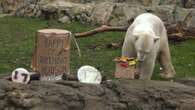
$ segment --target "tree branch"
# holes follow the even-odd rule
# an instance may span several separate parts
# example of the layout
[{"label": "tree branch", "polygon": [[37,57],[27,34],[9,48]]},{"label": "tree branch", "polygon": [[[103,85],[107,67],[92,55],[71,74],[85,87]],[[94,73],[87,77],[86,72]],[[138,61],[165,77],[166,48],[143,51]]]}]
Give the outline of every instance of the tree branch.
[{"label": "tree branch", "polygon": [[[181,23],[173,24],[166,24],[165,22],[165,27],[166,25],[169,40],[180,41],[188,39],[195,38],[195,37],[191,37],[195,35],[195,28],[188,28],[184,27]],[[90,36],[91,37],[93,35],[104,32],[114,32],[112,31],[119,32],[126,32],[128,28],[128,27],[123,26],[125,27],[120,26],[122,27],[116,27],[104,25],[103,25],[99,27],[89,31],[79,33],[75,33],[75,37],[77,38],[81,38]]]},{"label": "tree branch", "polygon": [[98,33],[105,32],[120,31],[124,31],[125,33],[128,27],[114,27],[105,25],[101,25],[103,26],[94,29],[86,32],[76,33],[75,32],[75,37],[78,38],[86,37],[89,36],[94,35]]}]

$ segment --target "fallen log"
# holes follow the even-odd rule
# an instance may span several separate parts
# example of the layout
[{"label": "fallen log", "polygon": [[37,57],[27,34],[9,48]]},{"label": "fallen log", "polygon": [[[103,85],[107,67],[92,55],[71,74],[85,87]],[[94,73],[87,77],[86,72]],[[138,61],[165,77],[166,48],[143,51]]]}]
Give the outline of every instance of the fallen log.
[{"label": "fallen log", "polygon": [[105,25],[103,25],[99,27],[92,30],[86,32],[76,33],[75,32],[75,37],[78,38],[80,38],[93,35],[98,33],[105,32],[120,31],[124,31],[125,33],[128,27],[116,27]]},{"label": "fallen log", "polygon": [[[166,25],[169,40],[180,41],[188,39],[195,38],[195,37],[192,36],[195,36],[195,28],[187,28],[184,26],[180,24],[182,23],[178,23],[176,24],[165,24],[165,27]],[[93,35],[104,32],[111,32],[115,31],[115,32],[117,31],[126,32],[128,28],[128,27],[123,26],[119,27],[115,27],[106,25],[103,25],[99,27],[92,30],[86,31],[87,32],[76,33],[74,34],[76,38],[90,37],[88,36],[92,37],[92,35]]]},{"label": "fallen log", "polygon": [[184,31],[186,36],[195,36],[195,28],[185,28],[187,27],[183,28]]}]

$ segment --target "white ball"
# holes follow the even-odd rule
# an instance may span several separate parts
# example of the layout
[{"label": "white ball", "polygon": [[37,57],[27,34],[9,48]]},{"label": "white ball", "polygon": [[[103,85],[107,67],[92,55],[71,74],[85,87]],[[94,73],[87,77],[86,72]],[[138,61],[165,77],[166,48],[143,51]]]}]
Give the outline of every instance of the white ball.
[{"label": "white ball", "polygon": [[27,84],[30,80],[30,74],[26,69],[22,68],[19,68],[15,69],[12,73],[12,80],[13,82]]},{"label": "white ball", "polygon": [[79,69],[77,73],[78,80],[83,83],[99,84],[100,84],[102,80],[102,78],[101,73],[94,67],[86,65],[87,66],[83,66],[80,68]]}]

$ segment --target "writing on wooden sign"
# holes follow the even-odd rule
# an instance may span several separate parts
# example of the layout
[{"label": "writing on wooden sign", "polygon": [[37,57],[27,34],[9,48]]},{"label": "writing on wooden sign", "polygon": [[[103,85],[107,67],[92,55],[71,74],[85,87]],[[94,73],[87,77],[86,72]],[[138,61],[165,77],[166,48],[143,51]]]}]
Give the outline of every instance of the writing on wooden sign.
[{"label": "writing on wooden sign", "polygon": [[70,61],[70,38],[71,34],[70,32],[65,30],[51,29],[45,29],[43,30],[39,30],[37,35],[36,46],[36,50],[35,65],[36,71],[40,72],[42,81],[43,80],[57,80],[62,78],[60,77],[64,74],[69,74],[70,72],[69,59]]}]

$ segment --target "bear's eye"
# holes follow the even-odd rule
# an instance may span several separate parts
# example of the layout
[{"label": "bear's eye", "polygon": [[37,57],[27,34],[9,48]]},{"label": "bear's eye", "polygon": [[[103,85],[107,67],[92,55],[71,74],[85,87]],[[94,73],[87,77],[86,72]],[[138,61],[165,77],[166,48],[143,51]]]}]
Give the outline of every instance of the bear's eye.
[{"label": "bear's eye", "polygon": [[157,39],[154,39],[154,43],[158,42],[157,41]]},{"label": "bear's eye", "polygon": [[160,38],[154,38],[154,43],[156,43],[159,39]]},{"label": "bear's eye", "polygon": [[147,54],[151,52],[150,51],[149,49],[144,50],[140,49],[138,49],[139,52],[143,54]]},{"label": "bear's eye", "polygon": [[138,39],[138,36],[135,36],[135,41],[139,40]]},{"label": "bear's eye", "polygon": [[143,53],[147,54],[151,51],[147,50]]}]

